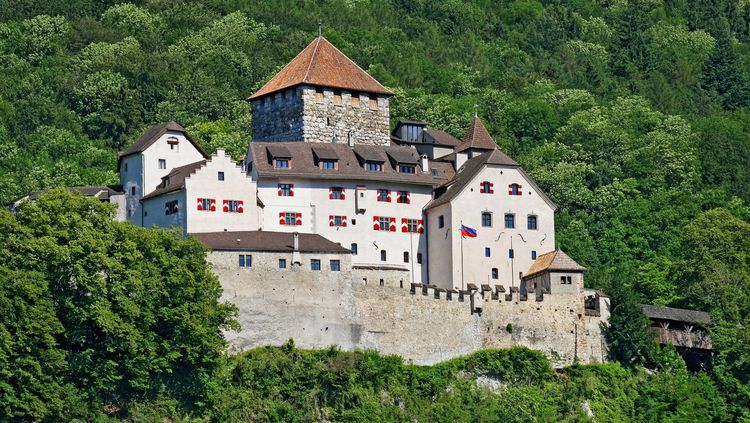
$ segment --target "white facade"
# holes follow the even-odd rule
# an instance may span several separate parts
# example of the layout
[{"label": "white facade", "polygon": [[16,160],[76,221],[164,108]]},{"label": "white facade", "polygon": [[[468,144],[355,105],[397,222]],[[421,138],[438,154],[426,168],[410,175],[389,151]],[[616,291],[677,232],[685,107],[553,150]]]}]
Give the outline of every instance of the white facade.
[{"label": "white facade", "polygon": [[[468,283],[520,287],[520,273],[528,271],[535,257],[555,248],[554,206],[520,168],[486,164],[450,202],[428,210],[428,229],[430,236],[430,282],[444,288],[466,289]],[[462,238],[460,228],[462,224],[477,230],[477,237]],[[490,213],[492,226],[483,226],[482,213]],[[506,227],[505,215],[513,215],[514,227]],[[510,195],[512,183],[520,185],[519,195]],[[536,218],[536,229],[529,229],[529,217]],[[490,182],[491,192],[483,192],[483,182]],[[440,227],[440,216],[443,216],[443,228]]]},{"label": "white facade", "polygon": [[[423,208],[432,198],[432,188],[428,186],[374,182],[366,182],[283,178],[279,179],[262,179],[258,181],[258,196],[264,205],[263,229],[272,231],[316,233],[342,246],[356,251],[352,258],[353,266],[386,267],[409,272],[408,282],[422,283],[428,279],[426,262],[427,242],[423,219]],[[389,218],[387,230],[375,225],[376,218]],[[379,190],[387,190],[391,201],[378,201]],[[405,224],[404,219],[416,221],[416,232],[407,232],[410,228]],[[399,202],[399,191],[408,192],[408,203]],[[287,213],[296,213],[295,224],[288,224]],[[332,195],[332,189],[341,189],[341,200]],[[280,185],[291,185],[291,195],[287,195],[287,188]]]}]

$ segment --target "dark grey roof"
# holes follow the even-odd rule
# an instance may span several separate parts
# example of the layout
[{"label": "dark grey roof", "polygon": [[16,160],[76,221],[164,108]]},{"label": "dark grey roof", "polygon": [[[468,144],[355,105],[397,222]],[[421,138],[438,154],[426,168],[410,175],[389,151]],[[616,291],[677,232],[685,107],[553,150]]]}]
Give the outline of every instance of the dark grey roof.
[{"label": "dark grey roof", "polygon": [[203,160],[196,162],[172,169],[168,175],[162,178],[162,181],[156,189],[142,198],[142,200],[153,198],[162,195],[180,190],[184,188],[186,179],[197,171],[201,167],[206,164],[206,160]]},{"label": "dark grey roof", "polygon": [[[262,178],[296,177],[310,179],[377,181],[432,186],[439,186],[452,177],[452,172],[446,172],[444,168],[438,167],[439,171],[434,177],[430,171],[424,173],[419,166],[414,174],[402,173],[397,172],[397,167],[392,165],[387,159],[388,154],[400,155],[404,151],[408,152],[416,157],[417,153],[414,147],[388,146],[355,146],[354,149],[346,144],[326,144],[338,157],[338,169],[320,169],[314,158],[313,149],[318,147],[317,143],[295,142],[251,142],[250,149],[253,169]],[[292,161],[290,168],[275,169],[266,154],[266,147],[270,144],[281,144],[290,150]],[[360,153],[368,158],[378,158],[377,161],[384,162],[382,172],[367,171],[363,164],[366,160],[354,152]]]},{"label": "dark grey roof", "polygon": [[[425,144],[435,144],[449,146],[454,147],[459,145],[462,142],[445,131],[433,129],[426,129],[422,132],[425,136]],[[427,142],[429,138],[432,142]]]},{"label": "dark grey roof", "polygon": [[418,159],[419,157],[417,151],[413,149],[408,148],[406,149],[391,149],[386,153],[393,163],[417,164],[419,160]]},{"label": "dark grey roof", "polygon": [[706,324],[712,322],[709,314],[703,311],[665,307],[656,306],[645,304],[642,307],[644,313],[649,319],[666,320],[679,322],[698,323]]},{"label": "dark grey roof", "polygon": [[[238,231],[236,232],[220,232],[196,233],[190,234],[202,243],[213,250],[272,252],[293,252],[294,234],[290,232],[250,231]],[[299,251],[303,253],[330,253],[351,254],[351,251],[317,234],[299,233]]]},{"label": "dark grey roof", "polygon": [[316,145],[311,148],[313,148],[313,152],[315,156],[318,160],[338,160],[339,158],[338,154],[331,148],[326,145]]},{"label": "dark grey roof", "polygon": [[185,136],[196,148],[204,157],[208,158],[209,156],[198,144],[183,127],[174,121],[169,121],[171,122],[160,123],[153,126],[146,130],[132,145],[122,152],[118,153],[118,168],[119,166],[119,162],[123,157],[134,154],[143,152],[168,131],[183,133]]},{"label": "dark grey roof", "polygon": [[274,158],[291,158],[292,156],[290,151],[284,145],[268,144],[267,149],[268,153]]},{"label": "dark grey roof", "polygon": [[383,153],[383,149],[371,148],[374,146],[354,146],[354,153],[364,161],[377,162],[386,162],[386,157]]},{"label": "dark grey roof", "polygon": [[492,164],[519,167],[521,166],[506,155],[497,149],[496,149],[472,158],[466,161],[453,178],[438,190],[435,197],[426,207],[427,210],[449,202],[459,194],[471,181],[478,172],[483,168],[485,164]]}]

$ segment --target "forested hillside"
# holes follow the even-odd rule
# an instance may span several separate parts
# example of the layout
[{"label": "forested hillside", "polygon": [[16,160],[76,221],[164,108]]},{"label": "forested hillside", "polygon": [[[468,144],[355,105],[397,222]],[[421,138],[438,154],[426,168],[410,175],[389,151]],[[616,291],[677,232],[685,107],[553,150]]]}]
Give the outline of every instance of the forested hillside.
[{"label": "forested hillside", "polygon": [[[717,351],[703,387],[721,391],[731,416],[750,418],[750,143],[750,2],[744,0],[491,1],[423,0],[236,1],[232,0],[115,2],[87,0],[0,0],[0,201],[4,204],[26,192],[50,187],[117,182],[116,155],[153,123],[176,119],[210,151],[222,146],[237,157],[250,141],[251,113],[246,99],[317,35],[319,21],[325,37],[397,94],[392,101],[392,119],[419,118],[461,137],[476,109],[501,147],[520,162],[558,205],[557,230],[560,247],[588,268],[587,285],[608,291],[624,307],[614,312],[624,324],[637,302],[703,309],[715,316],[712,334]],[[662,366],[663,357],[627,336],[632,327],[622,326],[611,335],[625,344],[618,357],[626,365]]]}]

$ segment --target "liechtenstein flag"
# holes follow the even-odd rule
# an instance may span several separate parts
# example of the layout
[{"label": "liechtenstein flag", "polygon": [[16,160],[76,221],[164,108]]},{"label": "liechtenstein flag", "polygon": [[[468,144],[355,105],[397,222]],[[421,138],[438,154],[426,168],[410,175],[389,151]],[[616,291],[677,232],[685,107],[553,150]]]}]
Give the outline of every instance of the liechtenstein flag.
[{"label": "liechtenstein flag", "polygon": [[468,237],[472,238],[477,236],[477,232],[476,229],[475,229],[465,226],[462,224],[460,228],[462,237]]}]

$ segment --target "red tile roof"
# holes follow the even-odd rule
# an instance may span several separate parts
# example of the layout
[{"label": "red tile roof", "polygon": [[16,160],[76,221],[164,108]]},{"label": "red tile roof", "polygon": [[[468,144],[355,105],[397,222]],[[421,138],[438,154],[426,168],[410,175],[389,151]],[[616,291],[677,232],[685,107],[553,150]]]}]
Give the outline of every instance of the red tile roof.
[{"label": "red tile roof", "polygon": [[393,92],[387,89],[323,37],[319,36],[304,49],[265,85],[247,100],[252,100],[297,85],[304,84],[389,95],[393,95]]},{"label": "red tile roof", "polygon": [[471,148],[492,150],[496,148],[496,143],[478,117],[475,117],[464,138],[463,142],[456,149],[457,153]]}]

